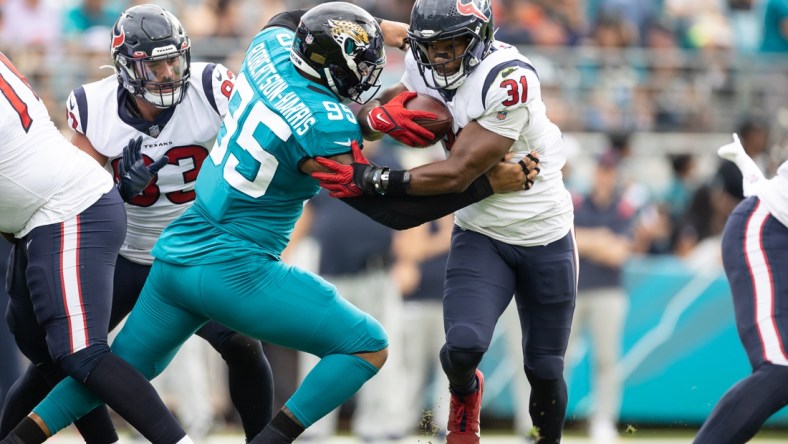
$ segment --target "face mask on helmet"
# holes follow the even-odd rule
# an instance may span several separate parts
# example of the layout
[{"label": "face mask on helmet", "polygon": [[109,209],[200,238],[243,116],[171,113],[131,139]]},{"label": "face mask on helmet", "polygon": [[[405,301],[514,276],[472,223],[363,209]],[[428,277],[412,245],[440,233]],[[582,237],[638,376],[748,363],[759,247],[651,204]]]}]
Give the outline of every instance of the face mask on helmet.
[{"label": "face mask on helmet", "polygon": [[473,57],[469,57],[468,52],[470,45],[479,42],[474,42],[471,36],[467,34],[442,40],[428,41],[415,41],[411,47],[416,56],[420,71],[425,78],[427,85],[435,89],[453,90],[461,86],[468,74],[481,61]]},{"label": "face mask on helmet", "polygon": [[490,52],[494,38],[491,5],[487,0],[471,0],[470,2],[458,0],[419,0],[414,5],[408,35],[410,42],[410,48],[416,60],[420,73],[428,87],[440,90],[453,90],[461,86],[465,80]]},{"label": "face mask on helmet", "polygon": [[303,16],[292,46],[291,59],[297,68],[309,75],[318,79],[344,102],[366,103],[380,88],[379,78],[386,61],[382,35],[378,23],[364,10],[354,5],[340,2],[324,3],[312,9]]},{"label": "face mask on helmet", "polygon": [[184,75],[188,67],[187,56],[183,53],[178,53],[164,58],[154,58],[131,61],[134,73],[141,87],[141,94],[136,94],[148,102],[158,107],[167,108],[181,102],[183,97],[185,82]]},{"label": "face mask on helmet", "polygon": [[183,101],[188,84],[190,61],[190,41],[176,17],[155,5],[141,5],[129,9],[122,15],[113,28],[112,52],[119,83],[132,94],[159,108],[169,108]]}]

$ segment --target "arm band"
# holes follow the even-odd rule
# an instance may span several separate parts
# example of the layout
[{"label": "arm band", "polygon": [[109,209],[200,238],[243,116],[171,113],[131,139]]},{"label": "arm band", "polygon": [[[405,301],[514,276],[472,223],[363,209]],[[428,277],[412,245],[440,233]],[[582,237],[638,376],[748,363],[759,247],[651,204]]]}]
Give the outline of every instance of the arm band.
[{"label": "arm band", "polygon": [[354,164],[354,179],[358,187],[367,195],[378,195],[403,196],[407,194],[406,190],[410,180],[410,173],[406,170],[395,170],[385,167],[379,167],[373,164],[368,165],[360,164]]},{"label": "arm band", "polygon": [[394,229],[401,230],[412,228],[426,222],[437,219],[485,198],[493,194],[493,189],[486,175],[480,175],[464,192],[429,196],[411,196],[405,195],[365,196],[341,199],[342,201],[381,224]]},{"label": "arm band", "polygon": [[388,183],[386,187],[386,194],[393,196],[398,196],[407,195],[406,191],[409,183],[410,183],[410,173],[406,170],[390,170],[389,172]]}]

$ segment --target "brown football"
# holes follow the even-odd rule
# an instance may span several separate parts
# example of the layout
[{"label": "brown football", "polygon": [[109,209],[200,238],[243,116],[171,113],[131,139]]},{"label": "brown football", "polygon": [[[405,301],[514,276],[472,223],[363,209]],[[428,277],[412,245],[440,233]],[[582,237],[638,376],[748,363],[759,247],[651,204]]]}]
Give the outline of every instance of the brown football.
[{"label": "brown football", "polygon": [[434,144],[442,140],[445,135],[452,130],[453,119],[449,110],[443,102],[436,98],[425,94],[419,94],[405,103],[406,109],[427,111],[437,115],[437,119],[433,120],[419,117],[413,121],[433,133],[434,137],[430,144]]}]

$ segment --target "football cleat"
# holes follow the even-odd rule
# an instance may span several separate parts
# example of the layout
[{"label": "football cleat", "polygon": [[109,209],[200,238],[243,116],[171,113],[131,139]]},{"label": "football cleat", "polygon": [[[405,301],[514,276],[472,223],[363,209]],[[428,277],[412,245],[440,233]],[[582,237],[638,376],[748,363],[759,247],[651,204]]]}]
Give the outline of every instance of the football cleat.
[{"label": "football cleat", "polygon": [[477,368],[476,375],[478,382],[478,388],[476,392],[462,398],[452,393],[451,396],[449,418],[447,430],[447,444],[476,444],[480,443],[480,414],[484,383],[484,377],[481,371]]}]

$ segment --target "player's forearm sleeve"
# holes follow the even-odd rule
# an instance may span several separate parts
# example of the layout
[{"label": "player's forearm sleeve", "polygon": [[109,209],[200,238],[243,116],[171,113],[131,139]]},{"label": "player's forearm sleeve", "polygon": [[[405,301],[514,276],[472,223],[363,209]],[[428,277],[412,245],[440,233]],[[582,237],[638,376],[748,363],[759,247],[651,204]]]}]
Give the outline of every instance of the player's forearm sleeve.
[{"label": "player's forearm sleeve", "polygon": [[388,195],[380,196],[364,196],[340,199],[345,203],[379,223],[388,227],[399,230],[409,229],[429,221],[437,219],[485,198],[493,194],[493,189],[486,175],[482,175],[473,182],[464,192],[429,196],[392,196]]}]

